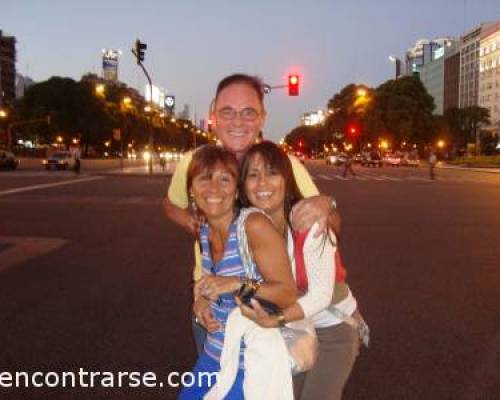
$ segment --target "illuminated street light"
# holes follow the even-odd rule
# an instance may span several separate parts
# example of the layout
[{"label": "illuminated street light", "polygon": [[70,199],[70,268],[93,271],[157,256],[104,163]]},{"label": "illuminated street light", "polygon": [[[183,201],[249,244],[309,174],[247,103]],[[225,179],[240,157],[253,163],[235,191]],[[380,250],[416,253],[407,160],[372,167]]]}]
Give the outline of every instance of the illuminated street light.
[{"label": "illuminated street light", "polygon": [[78,139],[77,138],[73,138],[72,141],[73,144],[78,144]]},{"label": "illuminated street light", "polygon": [[97,84],[95,88],[95,90],[96,94],[100,96],[104,96],[105,90],[105,85],[103,84]]},{"label": "illuminated street light", "polygon": [[151,106],[148,105],[144,107],[144,111],[147,113],[151,112],[152,109]]},{"label": "illuminated street light", "polygon": [[104,143],[106,147],[109,147],[110,145],[110,141],[107,141]]},{"label": "illuminated street light", "polygon": [[63,140],[62,136],[57,136],[56,140],[58,143],[62,143],[63,141]]},{"label": "illuminated street light", "polygon": [[132,102],[132,99],[130,97],[126,96],[127,97],[124,97],[122,101],[125,106],[130,106]]},{"label": "illuminated street light", "polygon": [[171,123],[175,123],[176,121],[176,120],[173,116],[170,121]]},{"label": "illuminated street light", "polygon": [[385,140],[381,140],[379,147],[385,150],[389,148],[389,145],[387,141]]},{"label": "illuminated street light", "polygon": [[443,148],[445,147],[445,143],[444,140],[439,140],[437,143],[438,148],[442,149]]},{"label": "illuminated street light", "polygon": [[366,89],[362,88],[358,88],[356,92],[356,95],[360,97],[364,97],[368,94],[367,93]]},{"label": "illuminated street light", "polygon": [[1,109],[0,110],[0,118],[7,118],[8,114],[5,110]]}]

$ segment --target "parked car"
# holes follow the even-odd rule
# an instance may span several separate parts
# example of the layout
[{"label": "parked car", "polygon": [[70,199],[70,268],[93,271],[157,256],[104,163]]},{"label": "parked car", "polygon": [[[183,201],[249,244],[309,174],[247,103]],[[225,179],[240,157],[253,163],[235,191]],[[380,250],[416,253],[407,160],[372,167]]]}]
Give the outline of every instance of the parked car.
[{"label": "parked car", "polygon": [[347,158],[346,154],[342,153],[338,154],[331,154],[326,157],[326,164],[329,165],[340,165],[344,164]]},{"label": "parked car", "polygon": [[420,164],[420,160],[417,154],[411,154],[405,153],[407,154],[404,154],[401,160],[401,165],[403,166],[418,167]]},{"label": "parked car", "polygon": [[374,151],[371,152],[365,155],[361,162],[361,165],[367,167],[382,167],[382,159],[379,153]]},{"label": "parked car", "polygon": [[401,164],[401,156],[395,153],[388,153],[384,156],[383,161],[384,165],[388,165],[394,167],[399,167]]},{"label": "parked car", "polygon": [[48,171],[52,168],[61,170],[62,169],[74,168],[75,164],[75,159],[70,152],[60,151],[61,152],[56,152],[50,155],[45,159],[43,160],[43,164]]},{"label": "parked car", "polygon": [[0,168],[3,168],[15,170],[19,164],[19,161],[12,152],[8,151],[0,150]]}]

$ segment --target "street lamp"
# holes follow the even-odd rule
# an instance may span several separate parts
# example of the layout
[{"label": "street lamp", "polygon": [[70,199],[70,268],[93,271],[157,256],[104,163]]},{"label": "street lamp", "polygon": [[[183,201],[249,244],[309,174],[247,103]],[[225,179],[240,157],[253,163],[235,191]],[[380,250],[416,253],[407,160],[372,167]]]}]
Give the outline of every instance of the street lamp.
[{"label": "street lamp", "polygon": [[440,140],[437,142],[437,146],[439,149],[443,149],[445,147],[445,143],[444,140]]},{"label": "street lamp", "polygon": [[123,101],[124,106],[129,107],[131,105],[132,101],[130,97],[127,96],[123,98],[122,103]]},{"label": "street lamp", "polygon": [[359,97],[364,97],[368,94],[367,93],[366,89],[362,88],[358,88],[356,92],[356,95]]},{"label": "street lamp", "polygon": [[97,84],[95,88],[95,93],[99,96],[104,96],[105,90],[105,85],[103,84]]},{"label": "street lamp", "polygon": [[8,115],[7,111],[6,111],[2,109],[0,109],[0,118],[4,119],[8,117]]}]

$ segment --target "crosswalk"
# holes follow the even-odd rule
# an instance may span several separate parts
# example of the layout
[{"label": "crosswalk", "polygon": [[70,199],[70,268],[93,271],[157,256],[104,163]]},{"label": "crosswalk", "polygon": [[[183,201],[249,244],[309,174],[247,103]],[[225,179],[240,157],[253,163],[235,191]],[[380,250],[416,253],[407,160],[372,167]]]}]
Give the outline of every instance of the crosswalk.
[{"label": "crosswalk", "polygon": [[[406,176],[393,176],[373,174],[356,174],[355,176],[349,175],[345,177],[340,174],[336,174],[312,173],[313,180],[334,181],[357,181],[388,182],[432,182],[428,176],[404,175]],[[478,182],[477,177],[473,176],[469,177],[459,176],[438,176],[436,181],[442,181],[460,183],[467,183]]]}]

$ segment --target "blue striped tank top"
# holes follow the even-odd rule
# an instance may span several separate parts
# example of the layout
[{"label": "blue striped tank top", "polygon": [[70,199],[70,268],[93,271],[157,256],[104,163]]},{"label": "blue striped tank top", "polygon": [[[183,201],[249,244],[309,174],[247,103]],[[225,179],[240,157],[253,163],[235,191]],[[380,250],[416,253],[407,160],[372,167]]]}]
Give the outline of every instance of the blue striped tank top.
[{"label": "blue striped tank top", "polygon": [[[204,275],[212,275],[244,278],[246,275],[239,252],[237,234],[237,219],[231,223],[229,230],[230,230],[228,239],[225,245],[223,256],[219,262],[214,264],[211,257],[210,247],[208,238],[209,232],[209,225],[203,225],[200,231],[200,241],[202,249],[202,266]],[[230,313],[237,305],[234,298],[234,294],[230,293],[226,293],[219,296],[218,300],[210,304],[211,311],[221,326],[220,330],[212,333],[208,333],[204,346],[204,352],[213,359],[219,362],[224,342],[225,330],[227,320]],[[244,346],[243,341],[240,350],[240,368],[243,368],[243,358]]]}]

